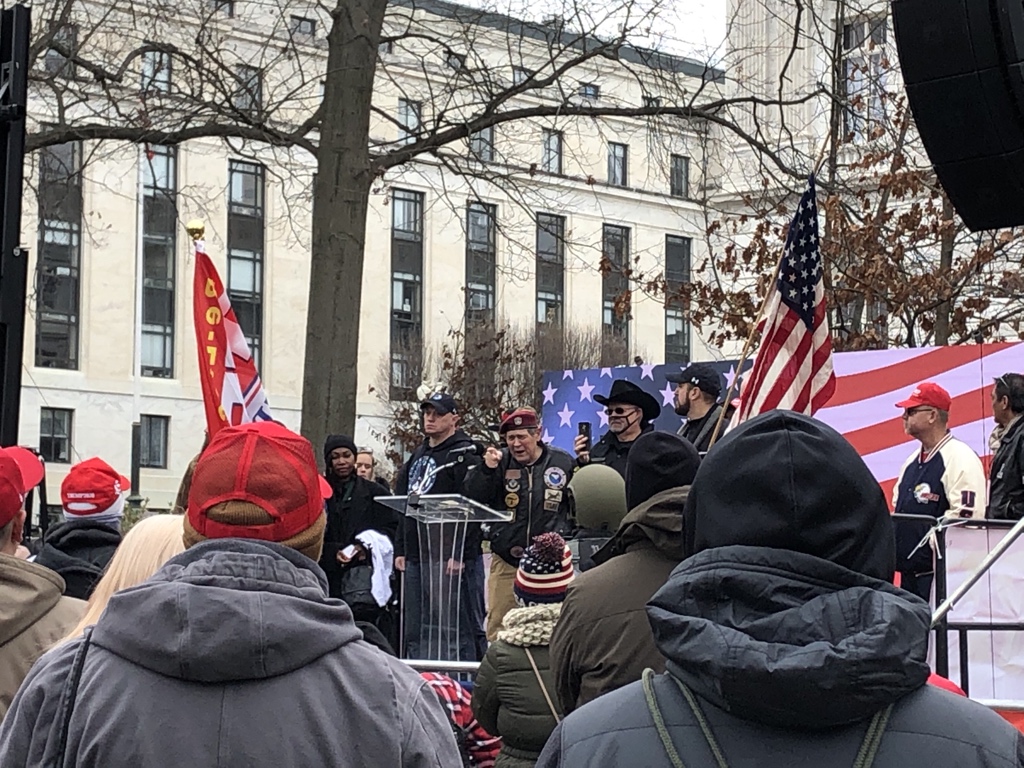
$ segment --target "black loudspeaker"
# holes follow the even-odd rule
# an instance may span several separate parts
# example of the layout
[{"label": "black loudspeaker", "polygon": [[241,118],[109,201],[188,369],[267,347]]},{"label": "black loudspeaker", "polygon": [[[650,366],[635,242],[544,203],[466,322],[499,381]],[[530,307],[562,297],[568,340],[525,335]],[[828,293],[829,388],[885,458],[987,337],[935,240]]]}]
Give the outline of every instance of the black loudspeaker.
[{"label": "black loudspeaker", "polygon": [[1024,3],[1020,0],[892,0],[895,39],[909,102],[922,141],[939,179],[959,215],[972,231],[1024,224],[1024,22]]}]

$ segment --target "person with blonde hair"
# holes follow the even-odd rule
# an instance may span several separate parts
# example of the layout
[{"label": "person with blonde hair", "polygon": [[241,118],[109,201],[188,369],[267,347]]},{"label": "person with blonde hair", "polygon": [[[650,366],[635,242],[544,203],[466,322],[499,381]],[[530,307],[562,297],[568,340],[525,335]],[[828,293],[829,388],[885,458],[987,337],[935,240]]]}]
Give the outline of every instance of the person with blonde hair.
[{"label": "person with blonde hair", "polygon": [[159,514],[142,519],[127,533],[89,599],[84,615],[75,627],[63,640],[68,640],[81,636],[86,627],[96,624],[111,597],[118,591],[140,584],[148,579],[173,556],[184,551],[183,532],[183,516],[174,514]]}]

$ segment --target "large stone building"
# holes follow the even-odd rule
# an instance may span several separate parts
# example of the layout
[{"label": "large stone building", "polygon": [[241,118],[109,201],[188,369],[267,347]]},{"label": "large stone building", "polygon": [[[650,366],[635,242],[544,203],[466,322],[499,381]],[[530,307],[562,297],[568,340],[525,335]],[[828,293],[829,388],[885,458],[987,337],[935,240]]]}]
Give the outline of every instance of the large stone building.
[{"label": "large stone building", "polygon": [[[207,223],[206,243],[254,350],[275,417],[298,427],[303,376],[318,375],[304,368],[303,344],[309,280],[312,156],[300,150],[198,138],[175,147],[82,141],[47,147],[30,156],[22,233],[32,253],[22,395],[21,442],[41,449],[47,461],[51,503],[70,464],[97,454],[128,474],[132,423],[142,423],[141,493],[157,510],[170,507],[183,469],[202,443],[204,426],[192,316],[192,247],[183,225],[197,216]],[[367,442],[382,412],[381,389],[414,389],[400,345],[411,336],[431,345],[465,322],[550,323],[596,329],[625,343],[622,360],[683,361],[712,356],[693,335],[683,309],[653,292],[635,291],[628,321],[611,309],[626,279],[602,267],[602,260],[675,281],[687,280],[706,226],[702,208],[693,201],[707,176],[706,128],[679,120],[652,121],[624,117],[522,120],[473,137],[452,150],[463,166],[456,173],[443,156],[428,155],[388,172],[373,189],[367,229],[359,360],[358,439]],[[411,19],[449,40],[443,52],[415,38],[381,46],[370,140],[384,151],[412,140],[458,89],[452,83],[469,71],[484,72],[498,83],[517,84],[550,64],[550,39],[541,27],[432,0],[392,5],[385,31]],[[248,0],[221,0],[205,7],[240,84],[231,104],[242,111],[288,96],[315,106],[327,52],[323,37],[329,21],[316,10],[281,12]],[[571,97],[594,104],[657,105],[659,82],[696,90],[723,87],[723,73],[695,61],[631,50],[623,54],[629,69],[600,57],[582,63],[549,89],[518,97],[523,107]],[[177,79],[191,76],[161,51],[148,51],[134,62],[139,91],[154,103],[175,93]],[[50,51],[36,65],[51,83],[85,89],[60,51]],[[59,117],[52,89],[38,88],[32,112],[35,128]],[[264,68],[259,55],[283,39],[294,53]],[[154,22],[150,35],[180,33]]]}]

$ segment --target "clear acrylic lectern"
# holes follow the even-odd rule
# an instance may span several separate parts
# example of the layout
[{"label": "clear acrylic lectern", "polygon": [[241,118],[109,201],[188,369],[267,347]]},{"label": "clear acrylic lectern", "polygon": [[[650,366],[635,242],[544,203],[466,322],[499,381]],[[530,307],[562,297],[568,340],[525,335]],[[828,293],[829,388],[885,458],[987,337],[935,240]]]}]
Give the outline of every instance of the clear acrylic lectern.
[{"label": "clear acrylic lectern", "polygon": [[[463,620],[462,597],[464,590],[461,570],[467,529],[487,523],[512,521],[513,513],[507,510],[497,511],[463,496],[454,494],[421,495],[414,493],[407,496],[377,497],[374,501],[385,505],[416,521],[420,558],[419,566],[407,561],[402,590],[401,653],[404,657],[444,661],[468,661],[461,643],[460,624]],[[406,605],[406,601],[418,601],[414,604]]]}]

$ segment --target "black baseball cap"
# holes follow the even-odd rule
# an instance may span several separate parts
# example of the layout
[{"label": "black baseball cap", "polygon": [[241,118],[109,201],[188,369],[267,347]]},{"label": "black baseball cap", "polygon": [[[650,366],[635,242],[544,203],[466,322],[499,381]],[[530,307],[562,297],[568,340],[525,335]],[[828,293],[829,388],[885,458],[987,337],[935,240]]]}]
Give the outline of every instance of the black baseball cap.
[{"label": "black baseball cap", "polygon": [[698,387],[699,389],[716,398],[721,395],[721,380],[720,375],[712,366],[702,363],[693,363],[680,373],[673,373],[666,375],[667,381],[677,384],[688,383]]},{"label": "black baseball cap", "polygon": [[428,406],[434,408],[439,415],[446,415],[452,413],[458,414],[458,406],[456,401],[451,395],[442,392],[438,392],[430,395],[419,404],[422,411]]}]

